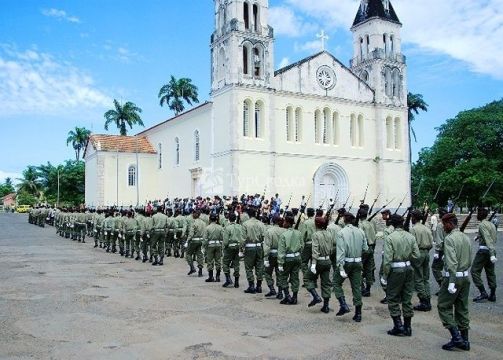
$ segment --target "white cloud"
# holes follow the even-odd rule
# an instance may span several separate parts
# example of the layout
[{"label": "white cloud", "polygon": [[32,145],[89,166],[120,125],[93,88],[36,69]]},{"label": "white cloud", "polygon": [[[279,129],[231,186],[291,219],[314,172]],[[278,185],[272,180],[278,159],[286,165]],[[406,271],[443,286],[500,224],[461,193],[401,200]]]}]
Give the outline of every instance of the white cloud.
[{"label": "white cloud", "polygon": [[290,63],[290,61],[288,57],[285,57],[280,61],[279,66],[280,69],[285,67],[289,65]]},{"label": "white cloud", "polygon": [[297,52],[305,52],[316,53],[321,51],[322,49],[322,45],[321,40],[312,40],[314,41],[309,41],[302,43],[294,43],[294,50]]},{"label": "white cloud", "polygon": [[[503,49],[500,45],[503,38],[503,0],[487,0],[481,1],[465,0],[449,1],[427,0],[396,0],[391,1],[403,25],[402,33],[402,41],[407,44],[411,44],[421,49],[436,52],[467,63],[473,71],[490,75],[496,78],[503,79]],[[285,0],[279,7],[290,7],[290,11],[296,14],[296,22],[301,24],[303,18],[308,17],[322,23],[327,29],[349,29],[359,6],[359,0]]]},{"label": "white cloud", "polygon": [[0,106],[2,110],[0,117],[29,113],[44,114],[51,114],[62,113],[72,109],[80,111],[91,108],[108,106],[112,101],[105,93],[95,87],[93,79],[82,71],[67,62],[55,60],[51,55],[32,49],[21,51],[10,45],[0,44]]},{"label": "white cloud", "polygon": [[44,16],[57,18],[57,19],[61,20],[65,20],[72,23],[80,23],[80,19],[78,17],[69,15],[63,10],[52,8],[50,9],[42,9],[41,12]]},{"label": "white cloud", "polygon": [[11,179],[14,184],[18,183],[17,179],[22,177],[22,174],[11,172],[0,170],[0,184],[2,184],[4,183],[6,178],[11,178]]},{"label": "white cloud", "polygon": [[318,26],[307,22],[301,17],[295,14],[292,8],[284,6],[279,6],[269,8],[269,22],[274,29],[276,34],[291,37],[296,37],[303,36],[311,32],[315,32]]}]

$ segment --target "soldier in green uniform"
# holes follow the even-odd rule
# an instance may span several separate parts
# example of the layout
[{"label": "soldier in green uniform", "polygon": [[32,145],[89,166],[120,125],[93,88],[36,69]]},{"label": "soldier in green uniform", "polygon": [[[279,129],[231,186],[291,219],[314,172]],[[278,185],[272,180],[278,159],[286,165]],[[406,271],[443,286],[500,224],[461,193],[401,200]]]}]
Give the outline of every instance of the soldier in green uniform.
[{"label": "soldier in green uniform", "polygon": [[472,252],[469,238],[457,228],[458,222],[455,215],[450,213],[442,216],[442,222],[447,235],[444,240],[444,252],[445,276],[438,297],[438,313],[444,327],[448,329],[451,335],[451,340],[446,344],[441,347],[449,351],[458,348],[466,351],[470,350],[469,335],[469,293],[470,289],[469,270],[471,263]]},{"label": "soldier in green uniform", "polygon": [[438,208],[438,223],[434,225],[432,229],[434,242],[434,256],[431,267],[433,275],[439,287],[441,287],[443,279],[442,271],[444,267],[444,260],[443,262],[444,252],[443,245],[446,234],[441,220],[443,216],[447,214],[447,210],[443,208]]},{"label": "soldier in green uniform", "polygon": [[244,242],[244,230],[242,226],[236,223],[237,217],[235,213],[229,213],[229,225],[225,227],[223,234],[223,245],[224,249],[223,262],[223,269],[226,279],[226,280],[222,287],[228,287],[233,285],[230,274],[230,265],[233,264],[234,270],[234,287],[239,289],[240,258],[239,254]]},{"label": "soldier in green uniform", "polygon": [[[269,288],[269,292],[264,297],[271,297],[276,296],[277,299],[282,299],[283,297],[282,291],[279,285],[278,255],[278,248],[279,238],[285,229],[281,226],[283,223],[283,219],[277,215],[273,219],[273,226],[269,226],[266,230],[264,237],[264,273],[267,284]],[[275,271],[276,283],[278,286],[278,292],[276,292],[272,275]]]},{"label": "soldier in green uniform", "polygon": [[132,246],[132,252],[131,257],[133,257],[134,253],[135,250],[137,254],[137,255],[135,259],[136,261],[140,260],[141,247],[145,234],[145,223],[144,210],[140,208],[136,211],[134,218],[136,222],[136,233],[134,239],[134,243]]},{"label": "soldier in green uniform", "polygon": [[[244,292],[249,294],[262,293],[262,287],[261,287],[263,275],[263,253],[262,244],[264,239],[265,227],[256,217],[258,212],[253,208],[249,208],[248,211],[249,220],[248,220],[242,224],[244,229],[245,239],[242,250],[244,257],[245,269],[249,287]],[[256,288],[255,285],[255,278],[256,276]],[[255,269],[255,276],[253,272]]]},{"label": "soldier in green uniform", "polygon": [[187,224],[182,214],[179,210],[175,210],[176,229],[174,247],[174,253],[175,257],[184,258],[185,249],[184,244],[185,246],[185,241],[187,234]]},{"label": "soldier in green uniform", "polygon": [[152,213],[148,213],[144,220],[144,222],[145,234],[142,248],[143,258],[142,262],[144,263],[147,261],[153,262],[153,256],[151,248],[151,239],[153,231],[153,224]]},{"label": "soldier in green uniform", "polygon": [[[382,219],[385,224],[385,226],[382,232],[376,233],[376,240],[383,240],[383,250],[384,248],[384,244],[388,236],[394,231],[394,227],[390,224],[391,211],[388,209],[386,209],[381,212]],[[387,289],[387,285],[380,282],[382,288],[385,293],[385,297],[379,302],[382,304],[387,304],[387,298],[386,293]],[[381,264],[379,272],[379,278],[382,279],[384,274],[383,270],[384,254],[384,249],[382,252]]]},{"label": "soldier in green uniform", "polygon": [[164,250],[164,241],[166,236],[167,224],[168,217],[162,212],[162,208],[158,207],[160,208],[155,209],[152,218],[153,224],[153,228],[151,238],[151,243],[150,248],[151,254],[154,258],[152,265],[154,266],[158,265],[163,266]]},{"label": "soldier in green uniform", "polygon": [[315,225],[317,230],[312,236],[312,257],[311,261],[309,283],[308,281],[307,289],[312,296],[312,301],[307,305],[311,308],[322,301],[316,290],[316,285],[318,277],[321,279],[321,292],[323,300],[323,306],[320,311],[328,314],[330,310],[329,307],[329,301],[331,296],[332,284],[330,273],[332,264],[332,260],[336,252],[336,233],[327,230],[327,218],[319,216],[315,218]]},{"label": "soldier in green uniform", "polygon": [[173,216],[173,212],[170,208],[167,211],[168,220],[167,218],[167,224],[166,245],[166,253],[167,257],[171,257],[172,255],[172,250],[174,256],[175,252],[175,234],[177,226],[177,222],[174,218]]},{"label": "soldier in green uniform", "polygon": [[369,248],[362,255],[362,267],[364,283],[362,281],[362,297],[370,297],[371,293],[370,294],[371,287],[375,281],[375,261],[374,257],[376,240],[376,233],[374,225],[367,220],[369,208],[368,204],[362,204],[357,215],[360,218],[358,226],[365,234]]},{"label": "soldier in green uniform", "polygon": [[312,257],[312,236],[316,229],[314,221],[315,210],[313,208],[309,208],[305,211],[308,218],[301,224],[299,229],[303,237],[304,245],[302,252],[301,259],[302,257],[302,263],[301,267],[303,276],[303,287],[307,287],[310,278],[309,263]]},{"label": "soldier in green uniform", "polygon": [[[403,217],[395,214],[391,216],[390,223],[396,229],[385,238],[384,247],[383,276],[380,283],[387,286],[387,291],[388,309],[393,320],[394,326],[387,334],[394,336],[399,336],[403,335],[408,336],[412,336],[411,320],[414,314],[411,300],[414,292],[414,271],[412,267],[412,261],[417,260],[420,256],[418,245],[414,236],[403,230],[404,222]],[[402,324],[402,312],[404,321]]]},{"label": "soldier in green uniform", "polygon": [[[297,298],[300,285],[299,274],[302,261],[301,260],[301,253],[304,246],[304,242],[301,232],[293,228],[295,221],[294,215],[290,212],[285,216],[284,223],[284,227],[286,230],[279,236],[278,251],[278,267],[280,274],[280,286],[284,294],[284,297],[279,304],[284,304],[293,305],[297,304]],[[292,297],[289,293],[289,283],[292,291]]]},{"label": "soldier in green uniform", "polygon": [[[481,302],[487,299],[492,302],[496,302],[496,289],[497,285],[495,269],[495,264],[497,260],[496,255],[495,245],[497,238],[497,230],[493,223],[487,220],[487,217],[489,213],[487,209],[482,207],[478,209],[477,218],[480,221],[478,234],[479,248],[472,263],[471,273],[474,284],[480,292],[480,295],[473,299],[474,302]],[[482,279],[482,270],[485,270],[490,291],[490,295],[487,294]]]},{"label": "soldier in green uniform", "polygon": [[203,273],[202,271],[203,267],[204,259],[202,251],[202,245],[204,234],[206,228],[206,224],[200,218],[200,211],[194,211],[192,215],[193,221],[189,223],[188,228],[188,233],[187,240],[184,246],[187,250],[186,260],[190,268],[188,275],[190,275],[196,272],[193,262],[194,262],[193,257],[194,255],[196,257],[198,265],[198,277],[203,277]]},{"label": "soldier in green uniform", "polygon": [[80,209],[76,214],[75,221],[75,227],[76,237],[78,241],[79,242],[83,241],[81,242],[85,243],[85,238],[87,231],[87,216],[84,209]]},{"label": "soldier in green uniform", "polygon": [[430,229],[421,223],[423,215],[420,211],[414,210],[411,215],[411,219],[413,226],[409,232],[415,237],[420,253],[420,256],[412,261],[412,265],[414,272],[415,289],[417,293],[420,303],[414,307],[414,310],[419,311],[431,311],[430,278],[430,251],[433,246],[433,236]]},{"label": "soldier in green uniform", "polygon": [[[218,224],[218,214],[212,213],[209,217],[210,224],[206,227],[203,238],[204,240],[204,245],[206,256],[206,260],[208,273],[208,277],[204,282],[220,282],[221,268],[222,252],[223,230],[222,226]],[[214,279],[214,267],[216,270],[216,276]]]},{"label": "soldier in green uniform", "polygon": [[[103,222],[103,241],[106,245],[106,251],[107,253],[111,251],[112,240],[113,238],[113,234],[115,227],[115,221],[113,217],[113,213],[112,210],[106,212],[104,221]],[[113,244],[113,249],[115,249],[115,244]]]},{"label": "soldier in green uniform", "polygon": [[368,251],[368,243],[364,232],[353,225],[355,221],[355,216],[350,213],[345,213],[344,218],[345,227],[339,233],[336,240],[337,256],[336,264],[338,268],[334,273],[334,293],[340,304],[340,308],[336,316],[341,316],[350,312],[349,308],[345,300],[344,293],[342,285],[346,278],[350,280],[353,297],[353,304],[355,307],[355,314],[353,318],[354,322],[361,322],[362,316],[361,312],[362,306],[361,284],[362,280],[362,253]]},{"label": "soldier in green uniform", "polygon": [[134,247],[134,240],[136,235],[137,229],[137,222],[132,215],[134,215],[132,211],[128,211],[127,216],[124,222],[124,226],[125,248],[125,257],[129,257],[130,253],[133,259],[134,250],[133,245]]}]

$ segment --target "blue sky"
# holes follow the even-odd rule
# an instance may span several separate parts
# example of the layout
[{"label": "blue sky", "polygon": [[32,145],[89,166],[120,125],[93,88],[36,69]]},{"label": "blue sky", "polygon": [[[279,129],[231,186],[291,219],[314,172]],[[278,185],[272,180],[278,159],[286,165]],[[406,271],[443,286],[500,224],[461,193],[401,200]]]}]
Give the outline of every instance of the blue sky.
[{"label": "blue sky", "polygon": [[[199,88],[201,102],[208,99],[210,75],[209,41],[213,28],[213,0],[174,1],[170,0],[75,0],[61,1],[27,0],[3,0],[0,20],[0,122],[3,136],[0,145],[0,181],[7,176],[17,177],[28,164],[57,163],[73,157],[73,150],[65,144],[67,133],[76,126],[84,126],[97,133],[103,133],[103,113],[111,107],[113,98],[132,101],[143,109],[143,119],[147,127],[173,116],[169,109],[158,107],[157,92],[171,75],[191,78]],[[432,0],[394,0],[393,4],[404,26],[402,33],[403,51],[408,59],[409,91],[423,94],[431,110],[419,116],[415,125],[419,143],[413,145],[414,154],[433,143],[436,133],[433,129],[459,112],[503,97],[503,51],[499,45],[503,36],[503,14],[500,0],[458,0],[454,8],[451,2]],[[270,21],[276,32],[275,67],[304,58],[320,50],[315,36],[322,28],[329,34],[328,49],[346,65],[352,56],[351,34],[349,29],[360,2],[356,0],[270,0]]]}]

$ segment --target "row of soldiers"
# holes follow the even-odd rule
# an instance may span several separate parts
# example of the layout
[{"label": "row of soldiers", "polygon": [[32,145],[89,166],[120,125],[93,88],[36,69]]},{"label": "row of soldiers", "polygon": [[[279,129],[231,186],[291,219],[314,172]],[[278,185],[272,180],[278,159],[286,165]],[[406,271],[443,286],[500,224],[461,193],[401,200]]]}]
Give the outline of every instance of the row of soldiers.
[{"label": "row of soldiers", "polygon": [[[243,213],[227,211],[222,214],[203,209],[184,214],[160,207],[148,214],[141,209],[136,212],[108,210],[88,211],[62,211],[56,213],[55,224],[60,235],[84,242],[86,234],[92,234],[95,240],[95,247],[103,247],[108,252],[116,252],[117,244],[121,255],[133,258],[135,252],[139,261],[142,254],[144,263],[150,258],[152,265],[163,265],[164,256],[186,257],[190,275],[197,273],[200,278],[205,262],[208,270],[207,282],[219,282],[222,268],[225,276],[223,287],[239,287],[239,262],[243,257],[248,285],[244,292],[249,294],[262,293],[262,282],[265,277],[269,291],[265,296],[269,298],[275,297],[283,304],[296,305],[302,272],[303,287],[313,296],[309,308],[323,302],[321,312],[328,313],[332,291],[339,302],[338,317],[350,312],[342,286],[346,279],[350,281],[355,310],[353,321],[362,322],[362,297],[368,297],[375,280],[374,252],[377,238],[384,242],[379,280],[387,296],[380,302],[387,303],[394,326],[388,333],[395,336],[412,336],[411,320],[415,311],[431,311],[429,251],[435,247],[434,260],[432,266],[434,277],[440,285],[438,311],[443,324],[451,333],[451,340],[443,348],[469,350],[470,346],[468,337],[469,321],[468,311],[469,271],[471,264],[471,246],[468,237],[458,230],[456,216],[439,208],[440,223],[430,229],[421,222],[425,214],[411,209],[412,228],[404,227],[404,218],[387,210],[380,212],[386,225],[382,231],[377,231],[378,224],[369,213],[368,205],[362,204],[356,215],[339,208],[335,221],[329,212],[311,209],[285,212],[283,216],[266,217],[254,206],[246,207]],[[480,245],[470,274],[481,293],[474,301],[495,300],[496,281],[494,272],[496,231],[494,225],[486,220],[488,213],[487,209],[479,208],[477,218],[481,221],[478,239]],[[491,294],[486,294],[481,277],[482,268],[486,270]],[[412,297],[416,290],[420,303],[413,308]],[[317,291],[318,279],[321,287],[321,298]]]}]

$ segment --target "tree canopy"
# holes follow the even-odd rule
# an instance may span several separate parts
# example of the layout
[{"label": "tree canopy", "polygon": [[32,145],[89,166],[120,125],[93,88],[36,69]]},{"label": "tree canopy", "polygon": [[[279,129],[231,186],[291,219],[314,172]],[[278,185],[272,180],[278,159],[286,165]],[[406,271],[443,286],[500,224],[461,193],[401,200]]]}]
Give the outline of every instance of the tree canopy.
[{"label": "tree canopy", "polygon": [[114,109],[107,111],[104,115],[106,120],[104,129],[108,131],[110,124],[115,124],[119,131],[121,136],[126,136],[128,131],[127,126],[132,129],[134,125],[145,126],[141,118],[140,113],[142,113],[142,109],[137,106],[133,103],[129,101],[122,105],[118,101],[114,99]]},{"label": "tree canopy", "polygon": [[0,197],[3,197],[11,193],[15,192],[15,189],[13,185],[12,180],[11,178],[7,177],[4,182],[5,183],[0,184]]},{"label": "tree canopy", "polygon": [[184,101],[191,105],[193,103],[199,103],[198,96],[198,88],[193,84],[191,79],[187,78],[182,78],[177,80],[174,76],[171,76],[169,83],[162,86],[157,97],[160,99],[160,106],[168,105],[169,108],[174,111],[176,115],[177,115],[185,110]]},{"label": "tree canopy", "polygon": [[75,127],[75,129],[70,131],[67,138],[67,147],[71,142],[73,149],[74,147],[76,157],[76,161],[79,161],[81,152],[85,147],[89,138],[91,131],[83,127],[84,128]]},{"label": "tree canopy", "polygon": [[[454,118],[449,120],[437,129],[438,133],[437,139],[432,147],[423,149],[420,153],[418,161],[413,165],[412,174],[413,194],[417,194],[415,201],[415,205],[421,205],[424,201],[431,202],[440,185],[440,190],[435,203],[444,207],[448,200],[456,198],[463,186],[461,195],[457,203],[461,205],[475,206],[480,205],[500,206],[503,194],[503,99],[491,103],[479,108],[461,112]],[[485,199],[482,199],[483,194],[494,180],[493,186]]]}]

